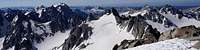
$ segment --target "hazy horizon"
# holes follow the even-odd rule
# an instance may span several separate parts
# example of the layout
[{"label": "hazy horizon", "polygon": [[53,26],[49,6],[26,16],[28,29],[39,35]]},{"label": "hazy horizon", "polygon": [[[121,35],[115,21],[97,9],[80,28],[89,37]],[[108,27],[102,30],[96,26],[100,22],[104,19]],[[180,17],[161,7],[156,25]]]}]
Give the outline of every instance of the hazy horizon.
[{"label": "hazy horizon", "polygon": [[27,7],[25,6],[35,7],[40,5],[49,6],[61,3],[65,3],[70,6],[103,6],[107,7],[105,6],[122,7],[137,7],[144,6],[146,4],[153,6],[161,6],[167,4],[169,4],[175,6],[200,6],[200,0],[0,0],[0,8],[7,7]]}]

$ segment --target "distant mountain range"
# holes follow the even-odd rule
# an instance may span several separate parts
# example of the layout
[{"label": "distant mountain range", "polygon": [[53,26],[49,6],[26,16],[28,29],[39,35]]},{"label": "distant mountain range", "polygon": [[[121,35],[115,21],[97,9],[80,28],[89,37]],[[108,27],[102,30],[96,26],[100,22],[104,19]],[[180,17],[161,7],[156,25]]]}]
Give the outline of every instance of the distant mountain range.
[{"label": "distant mountain range", "polygon": [[[85,7],[70,7],[64,3],[60,3],[60,4],[47,7],[42,5],[37,7],[18,7],[0,8],[0,46],[1,50],[119,50],[132,48],[133,50],[139,46],[146,44],[157,43],[165,46],[165,40],[170,43],[184,41],[179,39],[187,39],[199,36],[200,16],[200,7],[175,6],[167,5],[159,7],[150,6],[138,7],[89,7],[91,6]],[[180,38],[174,40],[180,40],[178,41],[170,40],[168,39]],[[175,43],[174,48],[179,45]],[[151,44],[154,46],[158,46],[157,44]],[[193,48],[191,44],[191,48],[198,49],[194,47]],[[188,49],[182,46],[181,48]],[[185,42],[180,42],[183,43]]]}]

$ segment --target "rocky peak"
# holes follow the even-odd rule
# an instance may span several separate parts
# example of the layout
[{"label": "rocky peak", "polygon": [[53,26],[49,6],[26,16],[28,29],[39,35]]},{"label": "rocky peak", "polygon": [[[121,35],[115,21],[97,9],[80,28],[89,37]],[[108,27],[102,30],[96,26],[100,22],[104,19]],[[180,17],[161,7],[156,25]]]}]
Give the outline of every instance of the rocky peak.
[{"label": "rocky peak", "polygon": [[71,12],[73,10],[71,9],[70,8],[67,4],[63,3],[60,3],[60,4],[56,6],[57,10],[57,11],[62,12]]},{"label": "rocky peak", "polygon": [[163,6],[160,10],[161,13],[165,13],[166,14],[170,13],[174,15],[179,14],[181,14],[181,11],[178,9],[177,9],[171,5],[167,4],[168,5]]},{"label": "rocky peak", "polygon": [[[0,19],[3,19],[4,21],[2,21],[0,20],[0,24],[5,24],[5,20],[4,19],[8,20],[10,22],[6,22],[11,25],[7,25],[7,23],[5,26],[1,27],[3,25],[0,25],[0,33],[3,33],[2,30],[8,28],[8,31],[10,32],[4,32],[7,33],[3,35],[1,34],[0,35],[1,36],[5,36],[5,39],[3,43],[3,50],[6,49],[10,48],[14,46],[15,50],[22,50],[20,49],[30,50],[32,46],[33,43],[38,43],[42,42],[45,38],[49,36],[53,36],[56,32],[61,31],[59,32],[64,32],[69,29],[72,28],[73,28],[84,22],[88,16],[84,14],[80,14],[73,11],[65,4],[63,3],[57,6],[44,7],[43,5],[38,7],[34,10],[33,11],[17,10],[13,10],[11,9],[4,12],[6,13],[0,14]],[[25,44],[30,44],[31,46],[26,47],[27,45]],[[88,27],[84,25],[83,28]],[[83,11],[82,13],[84,13]]]}]

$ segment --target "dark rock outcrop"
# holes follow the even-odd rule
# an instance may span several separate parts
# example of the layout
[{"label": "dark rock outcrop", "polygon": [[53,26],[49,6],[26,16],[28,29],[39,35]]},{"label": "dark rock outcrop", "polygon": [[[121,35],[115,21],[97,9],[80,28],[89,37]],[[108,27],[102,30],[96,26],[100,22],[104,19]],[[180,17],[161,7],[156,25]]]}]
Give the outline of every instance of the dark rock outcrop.
[{"label": "dark rock outcrop", "polygon": [[112,50],[119,50],[126,49],[131,47],[135,47],[141,45],[142,45],[143,41],[141,40],[125,40],[127,39],[123,40],[120,44],[116,44],[113,48]]},{"label": "dark rock outcrop", "polygon": [[88,27],[88,24],[81,24],[81,25],[74,28],[70,31],[70,35],[65,41],[62,45],[63,45],[62,50],[70,50],[74,47],[79,47],[77,46],[81,45],[82,42],[88,39],[89,39],[89,38],[92,34],[92,29],[89,25]]},{"label": "dark rock outcrop", "polygon": [[[3,49],[7,49],[11,47],[16,46],[15,49],[15,50],[19,50],[23,48],[26,49],[33,49],[29,47],[32,47],[32,45],[28,46],[23,46],[27,44],[23,44],[26,43],[32,44],[33,41],[35,41],[39,43],[40,42],[44,39],[42,35],[46,33],[42,33],[41,31],[41,34],[36,33],[31,29],[33,29],[31,25],[32,24],[30,20],[31,20],[30,18],[24,15],[24,13],[20,12],[18,12],[17,16],[14,17],[12,22],[10,23],[12,24],[11,27],[11,33],[10,31],[7,35],[6,33],[5,39],[3,43]],[[23,40],[23,39],[27,39],[28,40]]]},{"label": "dark rock outcrop", "polygon": [[116,44],[113,48],[113,50],[119,50],[128,48],[135,47],[141,45],[148,44],[156,42],[158,42],[160,36],[160,32],[155,28],[151,28],[153,27],[150,25],[148,25],[146,29],[145,29],[143,33],[134,33],[139,35],[135,35],[137,36],[135,37],[140,36],[140,38],[133,40],[123,40],[120,44]]}]

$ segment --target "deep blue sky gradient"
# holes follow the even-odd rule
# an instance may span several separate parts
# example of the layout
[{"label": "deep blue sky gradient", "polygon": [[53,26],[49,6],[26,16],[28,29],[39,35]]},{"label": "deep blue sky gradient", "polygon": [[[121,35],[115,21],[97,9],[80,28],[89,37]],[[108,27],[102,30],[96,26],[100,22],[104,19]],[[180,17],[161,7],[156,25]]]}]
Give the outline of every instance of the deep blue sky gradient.
[{"label": "deep blue sky gradient", "polygon": [[200,0],[0,0],[0,7],[17,7],[24,6],[22,7],[27,6],[35,6],[33,7],[41,5],[49,6],[53,4],[65,3],[69,5],[70,6],[145,6],[143,5],[148,4],[154,6],[158,6],[162,5],[169,4],[176,6],[200,6]]}]

